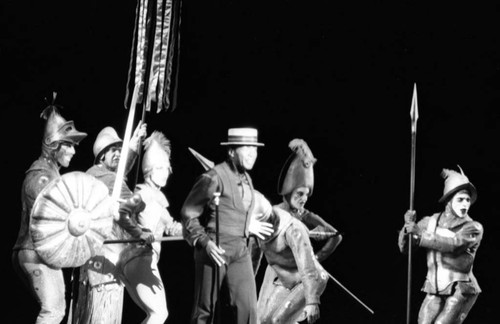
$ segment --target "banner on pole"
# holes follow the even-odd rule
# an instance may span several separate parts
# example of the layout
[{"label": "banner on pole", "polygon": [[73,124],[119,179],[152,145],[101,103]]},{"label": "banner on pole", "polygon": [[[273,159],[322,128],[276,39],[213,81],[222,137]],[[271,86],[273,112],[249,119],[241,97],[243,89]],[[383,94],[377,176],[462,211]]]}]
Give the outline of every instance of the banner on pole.
[{"label": "banner on pole", "polygon": [[157,113],[164,110],[174,110],[176,106],[176,98],[179,67],[181,10],[182,0],[137,0],[136,15],[125,97],[125,108],[130,107],[133,90],[137,84],[139,88],[137,103],[144,105],[144,110],[149,111],[155,109]]}]

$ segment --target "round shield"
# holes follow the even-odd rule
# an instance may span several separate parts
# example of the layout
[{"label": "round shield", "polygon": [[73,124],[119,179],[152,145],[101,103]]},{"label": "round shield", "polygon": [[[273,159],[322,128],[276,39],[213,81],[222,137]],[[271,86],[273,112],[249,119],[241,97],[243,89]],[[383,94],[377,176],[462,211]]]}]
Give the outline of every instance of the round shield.
[{"label": "round shield", "polygon": [[101,250],[104,241],[110,234],[113,223],[113,217],[110,211],[112,200],[106,185],[92,176],[82,172],[74,171],[65,174],[49,183],[39,195],[35,201],[31,214],[30,232],[35,249],[41,258],[49,265],[57,268],[72,267],[79,267]]}]

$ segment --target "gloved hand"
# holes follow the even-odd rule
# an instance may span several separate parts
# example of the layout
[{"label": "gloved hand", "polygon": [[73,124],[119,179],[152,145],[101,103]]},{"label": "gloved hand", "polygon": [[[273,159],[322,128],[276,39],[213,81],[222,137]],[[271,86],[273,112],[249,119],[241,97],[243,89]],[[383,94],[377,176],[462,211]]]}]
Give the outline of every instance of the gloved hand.
[{"label": "gloved hand", "polygon": [[223,257],[224,253],[225,255],[225,250],[218,246],[217,246],[215,242],[211,240],[209,240],[206,246],[206,252],[217,265],[220,266],[226,263]]},{"label": "gloved hand", "polygon": [[153,233],[147,228],[142,228],[142,233],[141,233],[139,238],[144,241],[145,244],[150,244],[154,242],[155,241],[155,237]]},{"label": "gloved hand", "polygon": [[416,211],[414,210],[407,210],[404,216],[405,223],[411,223],[416,221]]},{"label": "gloved hand", "polygon": [[405,225],[405,229],[406,233],[407,233],[411,234],[416,235],[419,237],[421,236],[422,230],[415,222],[410,222]]},{"label": "gloved hand", "polygon": [[307,323],[310,324],[315,323],[320,317],[320,313],[319,306],[316,304],[309,304],[311,305],[306,305],[304,309],[304,312],[307,319]]},{"label": "gloved hand", "polygon": [[142,141],[147,135],[147,124],[142,122],[140,120],[133,134],[130,139],[129,144],[130,149],[131,149],[136,152],[138,152],[140,144]]},{"label": "gloved hand", "polygon": [[170,226],[165,229],[165,234],[168,236],[182,236],[182,229],[183,231],[182,223],[175,221],[170,225]]},{"label": "gloved hand", "polygon": [[141,196],[135,193],[133,196],[123,202],[120,203],[119,210],[119,218],[117,222],[121,227],[135,238],[141,238],[142,240],[143,233],[142,229],[137,225],[136,215],[141,212],[145,209],[145,204],[142,200]]}]

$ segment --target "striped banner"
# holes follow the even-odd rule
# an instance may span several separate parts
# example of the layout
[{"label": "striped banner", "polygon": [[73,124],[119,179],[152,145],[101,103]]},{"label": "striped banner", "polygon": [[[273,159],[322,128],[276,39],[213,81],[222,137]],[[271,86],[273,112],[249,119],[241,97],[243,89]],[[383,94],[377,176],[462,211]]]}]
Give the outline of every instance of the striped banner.
[{"label": "striped banner", "polygon": [[174,110],[176,106],[176,97],[179,66],[181,9],[183,0],[137,0],[136,15],[125,97],[125,109],[131,105],[131,96],[136,85],[140,86],[137,98],[137,104],[142,104],[146,112],[155,109],[157,113],[163,110]]}]

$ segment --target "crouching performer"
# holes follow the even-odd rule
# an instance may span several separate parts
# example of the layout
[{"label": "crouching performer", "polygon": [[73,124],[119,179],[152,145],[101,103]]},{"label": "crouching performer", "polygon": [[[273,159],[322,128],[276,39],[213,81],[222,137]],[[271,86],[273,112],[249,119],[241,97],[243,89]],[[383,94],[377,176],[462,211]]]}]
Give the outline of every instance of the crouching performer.
[{"label": "crouching performer", "polygon": [[263,324],[270,323],[295,323],[307,319],[307,323],[314,323],[319,319],[320,315],[319,305],[321,296],[326,286],[328,279],[328,275],[315,256],[307,227],[299,220],[286,211],[278,207],[272,207],[269,201],[260,193],[255,191],[256,203],[251,222],[267,222],[273,224],[273,233],[263,239],[259,237],[259,244],[269,265],[273,268],[277,277],[268,287],[261,287],[258,298],[258,314],[259,322]]}]

